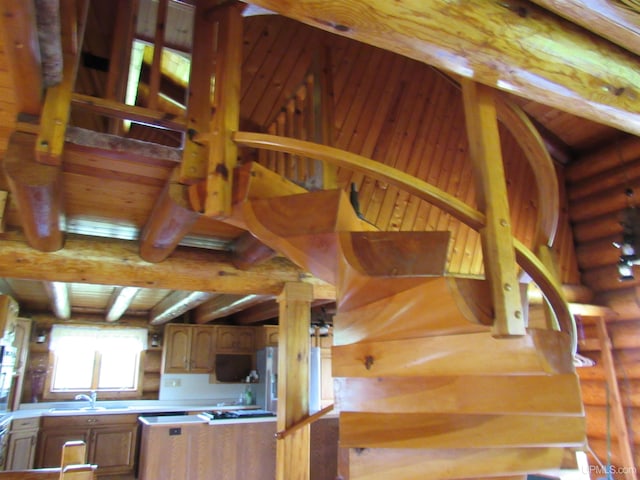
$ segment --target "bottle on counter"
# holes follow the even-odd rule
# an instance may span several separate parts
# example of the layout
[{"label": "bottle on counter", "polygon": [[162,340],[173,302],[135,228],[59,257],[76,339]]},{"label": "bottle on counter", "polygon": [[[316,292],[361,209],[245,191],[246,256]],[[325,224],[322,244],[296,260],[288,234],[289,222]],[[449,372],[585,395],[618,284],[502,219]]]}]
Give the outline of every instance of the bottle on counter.
[{"label": "bottle on counter", "polygon": [[245,389],[244,396],[244,405],[253,405],[253,393],[251,388],[248,384]]}]

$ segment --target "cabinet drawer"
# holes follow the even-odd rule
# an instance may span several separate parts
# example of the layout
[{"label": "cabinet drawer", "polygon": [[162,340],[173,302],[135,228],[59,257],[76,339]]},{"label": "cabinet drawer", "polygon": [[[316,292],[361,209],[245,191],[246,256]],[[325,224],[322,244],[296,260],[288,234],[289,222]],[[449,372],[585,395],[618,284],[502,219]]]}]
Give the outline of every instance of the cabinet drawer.
[{"label": "cabinet drawer", "polygon": [[40,418],[38,417],[31,418],[13,419],[11,425],[11,431],[13,432],[17,431],[30,430],[38,429],[40,424]]},{"label": "cabinet drawer", "polygon": [[122,424],[137,424],[138,414],[101,414],[97,415],[67,415],[51,417],[42,417],[42,428],[69,427],[87,427]]}]

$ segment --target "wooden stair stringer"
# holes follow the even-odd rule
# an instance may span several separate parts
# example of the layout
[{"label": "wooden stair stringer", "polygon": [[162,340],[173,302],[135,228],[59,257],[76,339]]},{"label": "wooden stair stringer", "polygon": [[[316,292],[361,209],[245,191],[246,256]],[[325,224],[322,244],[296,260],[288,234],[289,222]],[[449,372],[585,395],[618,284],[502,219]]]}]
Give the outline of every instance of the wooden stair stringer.
[{"label": "wooden stair stringer", "polygon": [[[430,478],[484,478],[514,476],[560,466],[566,448],[581,448],[586,442],[584,412],[571,355],[571,338],[564,332],[530,329],[524,335],[511,338],[497,338],[491,334],[493,311],[486,281],[443,276],[448,244],[439,232],[365,232],[343,191],[326,191],[246,202],[243,208],[246,224],[254,236],[320,278],[336,285],[338,309],[334,321],[334,346],[332,350],[332,371],[335,381],[335,395],[340,415],[340,442],[348,454],[341,456],[340,473],[345,479],[384,478],[392,474],[399,478]],[[514,393],[509,383],[525,390]],[[357,402],[361,396],[371,401]]]}]

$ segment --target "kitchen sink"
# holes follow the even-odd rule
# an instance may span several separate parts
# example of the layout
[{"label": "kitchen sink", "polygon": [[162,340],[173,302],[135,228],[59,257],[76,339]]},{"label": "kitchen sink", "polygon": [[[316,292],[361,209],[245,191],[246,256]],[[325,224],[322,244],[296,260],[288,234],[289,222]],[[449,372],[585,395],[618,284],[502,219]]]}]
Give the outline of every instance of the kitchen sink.
[{"label": "kitchen sink", "polygon": [[95,407],[56,407],[49,409],[49,413],[86,413],[106,411],[125,410],[123,411],[129,410],[129,408],[120,406],[110,407],[97,406]]}]

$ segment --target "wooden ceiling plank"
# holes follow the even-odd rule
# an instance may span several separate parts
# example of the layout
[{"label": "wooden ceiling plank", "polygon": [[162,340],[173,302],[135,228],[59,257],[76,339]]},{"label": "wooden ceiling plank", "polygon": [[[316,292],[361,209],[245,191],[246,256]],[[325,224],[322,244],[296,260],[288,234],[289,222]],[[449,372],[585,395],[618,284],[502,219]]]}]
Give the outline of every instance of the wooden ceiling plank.
[{"label": "wooden ceiling plank", "polygon": [[61,229],[63,211],[62,188],[62,175],[60,167],[41,164],[36,161],[34,152],[36,139],[34,135],[19,132],[15,132],[10,138],[8,149],[4,158],[3,167],[13,198],[17,206],[23,231],[30,245],[37,250],[48,252],[59,250],[63,245],[63,235]]},{"label": "wooden ceiling plank", "polygon": [[128,309],[135,297],[140,291],[140,287],[116,287],[113,292],[107,304],[105,319],[109,322],[114,322],[120,319]]},{"label": "wooden ceiling plank", "polygon": [[318,2],[314,0],[303,0],[293,3],[283,0],[252,0],[251,3],[319,28],[387,49],[445,70],[585,118],[597,118],[599,122],[638,135],[640,131],[640,106],[637,101],[640,76],[637,57],[597,35],[579,28],[562,18],[527,1],[511,3],[476,0],[454,4],[437,0],[424,0],[420,4],[362,0]]},{"label": "wooden ceiling plank", "polygon": [[166,297],[153,308],[151,310],[149,314],[149,320],[151,325],[161,325],[166,323],[188,311],[192,310],[207,301],[218,296],[218,294],[203,292],[196,292],[174,291]]},{"label": "wooden ceiling plank", "polygon": [[211,299],[197,307],[194,312],[195,322],[199,324],[207,323],[217,319],[225,317],[241,311],[247,308],[261,304],[273,298],[272,296],[258,295],[248,295],[244,296],[234,295],[220,295]]},{"label": "wooden ceiling plank", "polygon": [[486,224],[480,231],[482,239],[485,271],[491,288],[495,318],[493,328],[494,333],[499,336],[525,335],[525,327],[518,284],[513,238],[499,134],[496,108],[493,89],[466,80],[462,82],[464,106],[471,158],[476,179],[476,195],[480,209],[486,213]]},{"label": "wooden ceiling plank", "polygon": [[18,111],[33,115],[39,115],[42,105],[42,90],[43,92],[40,48],[38,40],[34,2],[19,0],[7,0],[2,2],[2,13],[0,17],[2,24],[3,43],[12,76]]},{"label": "wooden ceiling plank", "polygon": [[217,49],[215,60],[215,76],[214,103],[216,108],[210,123],[209,130],[212,135],[209,150],[204,215],[214,218],[226,218],[232,214],[232,197],[233,173],[237,163],[238,147],[232,138],[232,133],[238,131],[240,118],[240,86],[242,62],[243,28],[242,11],[244,7],[240,2],[235,2],[214,11],[218,27]]},{"label": "wooden ceiling plank", "polygon": [[40,130],[35,148],[36,157],[38,162],[55,166],[61,164],[66,132],[71,106],[71,100],[81,55],[81,47],[89,5],[89,0],[61,0],[60,6],[62,43],[63,51],[63,75],[61,83],[47,89],[40,119]]},{"label": "wooden ceiling plank", "polygon": [[335,299],[335,287],[303,272],[289,261],[282,258],[275,258],[246,270],[239,270],[232,265],[230,253],[203,249],[179,248],[163,262],[154,264],[142,260],[138,255],[136,242],[111,239],[101,239],[68,235],[65,244],[65,248],[53,253],[43,253],[29,247],[21,235],[5,234],[0,241],[0,277],[23,278],[46,281],[73,282],[193,291],[242,295],[278,295],[285,282],[301,281],[314,287],[314,297],[318,299]]},{"label": "wooden ceiling plank", "polygon": [[71,314],[71,309],[68,284],[63,282],[53,281],[46,281],[44,284],[45,290],[50,301],[52,310],[57,318],[65,320],[70,318]]}]

